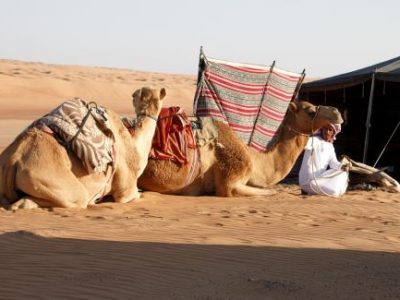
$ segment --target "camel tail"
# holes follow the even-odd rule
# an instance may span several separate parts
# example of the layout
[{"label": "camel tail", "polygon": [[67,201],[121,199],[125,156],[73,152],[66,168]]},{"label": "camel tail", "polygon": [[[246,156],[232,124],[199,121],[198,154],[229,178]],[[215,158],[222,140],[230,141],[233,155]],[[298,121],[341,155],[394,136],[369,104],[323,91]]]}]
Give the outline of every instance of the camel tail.
[{"label": "camel tail", "polygon": [[238,184],[234,187],[234,191],[237,195],[246,196],[268,196],[275,195],[276,193],[276,191],[268,189],[265,189],[253,187],[243,184]]}]

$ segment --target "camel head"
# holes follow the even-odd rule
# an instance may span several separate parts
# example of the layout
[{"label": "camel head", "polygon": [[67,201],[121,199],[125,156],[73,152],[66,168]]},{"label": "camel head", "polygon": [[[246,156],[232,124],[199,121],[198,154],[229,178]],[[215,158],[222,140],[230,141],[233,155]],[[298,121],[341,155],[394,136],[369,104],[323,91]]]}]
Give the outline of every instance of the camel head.
[{"label": "camel head", "polygon": [[329,106],[316,106],[306,101],[294,101],[290,103],[288,111],[289,116],[289,126],[301,133],[310,134],[315,132],[321,128],[326,126],[331,123],[334,124],[340,124],[344,122],[341,115],[337,108]]},{"label": "camel head", "polygon": [[162,103],[161,102],[164,98],[166,96],[166,92],[164,88],[159,89],[161,90],[153,89],[148,87],[144,87],[137,90],[132,94],[133,101],[133,105],[135,109],[138,120],[147,116],[157,121],[157,119],[162,107]]}]

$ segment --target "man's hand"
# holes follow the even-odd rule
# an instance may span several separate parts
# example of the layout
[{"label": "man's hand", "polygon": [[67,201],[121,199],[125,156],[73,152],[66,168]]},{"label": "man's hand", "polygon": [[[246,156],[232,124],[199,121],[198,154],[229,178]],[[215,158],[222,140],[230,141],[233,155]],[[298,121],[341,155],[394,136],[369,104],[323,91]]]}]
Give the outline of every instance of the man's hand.
[{"label": "man's hand", "polygon": [[350,171],[351,163],[352,162],[348,162],[343,164],[342,165],[341,169],[346,172],[349,172]]}]

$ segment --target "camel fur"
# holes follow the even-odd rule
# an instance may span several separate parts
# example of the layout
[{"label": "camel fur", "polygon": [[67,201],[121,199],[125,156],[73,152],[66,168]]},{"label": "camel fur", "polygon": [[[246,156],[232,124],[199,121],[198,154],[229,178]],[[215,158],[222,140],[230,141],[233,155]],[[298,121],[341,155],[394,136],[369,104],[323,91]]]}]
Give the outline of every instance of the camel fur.
[{"label": "camel fur", "polygon": [[309,136],[317,130],[329,123],[343,123],[340,112],[336,108],[325,106],[315,106],[305,101],[295,101],[290,103],[287,114],[280,128],[274,145],[271,149],[264,152],[260,152],[245,145],[226,124],[215,121],[219,137],[213,142],[199,148],[201,162],[194,180],[188,184],[187,180],[196,150],[189,149],[188,159],[190,163],[187,165],[179,166],[170,161],[154,160],[150,159],[144,172],[138,180],[138,185],[141,189],[171,194],[198,195],[214,193],[219,196],[229,197],[234,195],[243,196],[270,195],[272,192],[266,188],[279,182],[289,173],[307,143]]},{"label": "camel fur", "polygon": [[109,164],[105,172],[90,173],[85,169],[82,163],[73,153],[57,142],[55,138],[41,130],[34,128],[30,128],[19,135],[0,155],[0,199],[3,204],[14,210],[19,208],[46,207],[85,208],[90,204],[95,204],[99,194],[112,196],[115,202],[124,203],[131,201],[140,197],[137,186],[137,179],[141,174],[146,166],[153,136],[156,128],[156,120],[161,110],[162,100],[166,94],[165,89],[157,90],[144,87],[133,94],[133,104],[135,108],[138,120],[135,135],[131,135],[116,113],[106,108],[110,128],[114,138],[115,159],[113,167]]}]

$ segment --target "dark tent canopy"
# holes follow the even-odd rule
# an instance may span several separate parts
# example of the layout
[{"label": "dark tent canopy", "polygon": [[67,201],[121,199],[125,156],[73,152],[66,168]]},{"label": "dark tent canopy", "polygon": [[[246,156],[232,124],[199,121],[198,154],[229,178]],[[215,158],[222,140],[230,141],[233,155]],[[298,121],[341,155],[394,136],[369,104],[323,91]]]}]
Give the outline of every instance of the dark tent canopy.
[{"label": "dark tent canopy", "polygon": [[380,167],[389,167],[388,173],[393,172],[399,179],[400,171],[400,131],[399,127],[400,123],[400,56],[371,66],[350,72],[304,84],[300,91],[300,98],[308,99],[311,103],[335,106],[341,111],[344,116],[345,121],[342,132],[339,136],[337,142],[337,154],[348,154],[356,160]]},{"label": "dark tent canopy", "polygon": [[375,73],[375,79],[382,80],[400,82],[400,56],[384,62],[383,62],[354,71],[323,79],[307,83],[302,86],[302,92],[311,91],[320,91],[336,89],[356,85],[367,81],[371,79],[373,74]]}]

